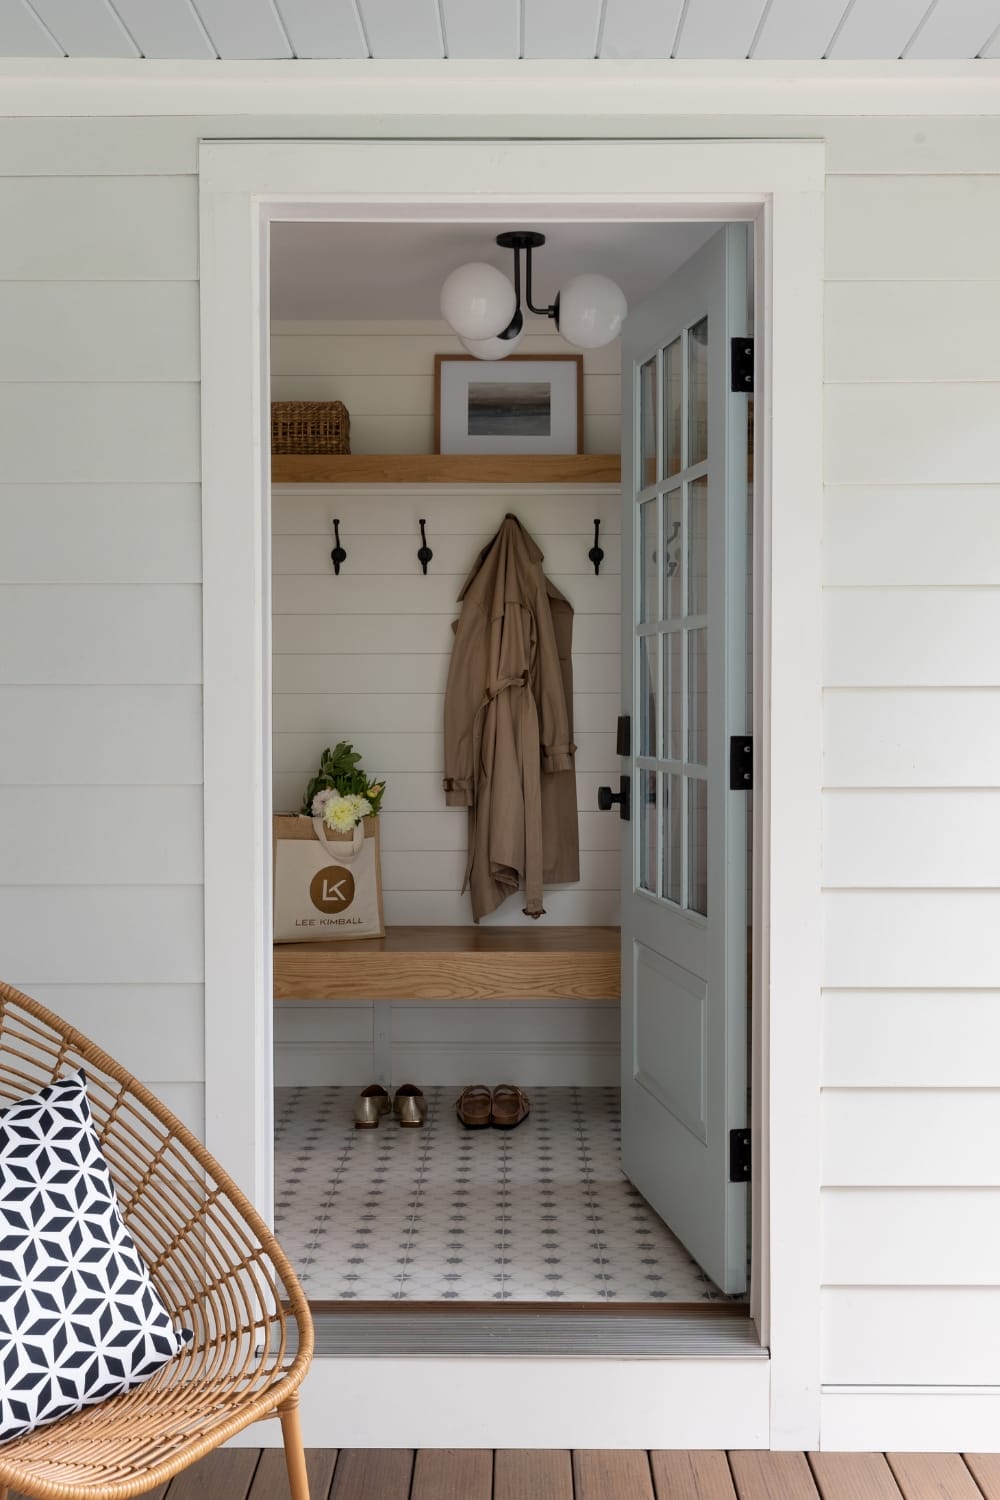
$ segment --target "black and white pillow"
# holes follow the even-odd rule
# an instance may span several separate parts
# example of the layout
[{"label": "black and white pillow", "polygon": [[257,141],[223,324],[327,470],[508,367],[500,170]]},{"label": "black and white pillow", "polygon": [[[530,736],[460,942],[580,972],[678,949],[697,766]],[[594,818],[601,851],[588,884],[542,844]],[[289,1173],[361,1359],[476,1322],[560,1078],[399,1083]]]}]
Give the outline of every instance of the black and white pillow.
[{"label": "black and white pillow", "polygon": [[0,1113],[0,1443],[122,1392],[148,1379],[192,1340],[190,1330],[176,1331],[122,1218],[107,1165],[98,1145],[81,1069]]}]

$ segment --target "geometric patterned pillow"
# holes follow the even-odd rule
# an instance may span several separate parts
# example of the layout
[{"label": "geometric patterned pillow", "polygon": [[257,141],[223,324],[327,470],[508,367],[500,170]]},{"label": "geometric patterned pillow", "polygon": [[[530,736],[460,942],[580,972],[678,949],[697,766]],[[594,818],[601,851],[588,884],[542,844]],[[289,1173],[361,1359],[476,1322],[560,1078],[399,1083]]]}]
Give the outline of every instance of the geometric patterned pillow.
[{"label": "geometric patterned pillow", "polygon": [[0,1443],[120,1393],[148,1379],[192,1340],[190,1330],[176,1331],[121,1216],[108,1168],[98,1145],[86,1092],[83,1070],[0,1112]]}]

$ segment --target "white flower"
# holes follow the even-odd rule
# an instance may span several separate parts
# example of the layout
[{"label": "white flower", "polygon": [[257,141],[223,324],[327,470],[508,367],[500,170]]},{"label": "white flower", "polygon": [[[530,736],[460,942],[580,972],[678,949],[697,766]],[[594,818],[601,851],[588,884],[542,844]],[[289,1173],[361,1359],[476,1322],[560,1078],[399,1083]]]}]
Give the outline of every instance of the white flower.
[{"label": "white flower", "polygon": [[331,828],[339,832],[351,832],[358,820],[354,797],[342,797],[334,794],[324,805],[322,816],[325,823]]},{"label": "white flower", "polygon": [[372,807],[370,802],[362,795],[352,794],[345,799],[354,805],[356,813],[356,821],[360,821],[372,813]]},{"label": "white flower", "polygon": [[311,810],[312,816],[317,817],[323,816],[324,810],[329,800],[338,795],[335,789],[325,789],[317,793],[314,797],[311,806]]}]

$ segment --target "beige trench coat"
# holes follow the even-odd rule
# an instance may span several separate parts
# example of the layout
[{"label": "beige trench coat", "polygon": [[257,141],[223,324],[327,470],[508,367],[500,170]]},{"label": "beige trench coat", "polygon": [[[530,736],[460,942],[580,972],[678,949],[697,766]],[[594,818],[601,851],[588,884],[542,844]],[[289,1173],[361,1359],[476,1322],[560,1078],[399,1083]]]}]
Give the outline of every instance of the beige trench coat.
[{"label": "beige trench coat", "polygon": [[469,856],[466,879],[476,922],[523,886],[526,915],[543,916],[543,882],[561,883],[579,880],[578,822],[572,729],[572,606],[542,573],[542,553],[514,516],[508,514],[492,543],[480,556],[459,597],[462,608],[456,627],[445,702],[445,791],[448,805],[469,807]]}]

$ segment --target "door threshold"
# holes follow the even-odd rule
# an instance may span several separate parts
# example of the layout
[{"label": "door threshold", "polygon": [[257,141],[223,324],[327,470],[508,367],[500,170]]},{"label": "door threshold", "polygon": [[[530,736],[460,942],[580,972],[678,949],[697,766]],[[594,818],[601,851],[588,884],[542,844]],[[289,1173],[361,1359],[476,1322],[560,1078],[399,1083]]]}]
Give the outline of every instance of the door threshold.
[{"label": "door threshold", "polygon": [[391,1307],[375,1312],[369,1307],[314,1312],[316,1358],[340,1359],[447,1358],[597,1358],[686,1359],[770,1357],[744,1307],[725,1316],[704,1308],[666,1311],[657,1307],[640,1311],[611,1307],[595,1318],[590,1311],[519,1303],[517,1311],[488,1304],[467,1304],[464,1309],[426,1310]]}]

